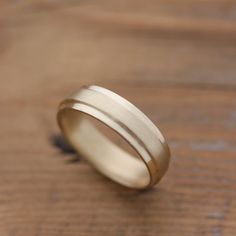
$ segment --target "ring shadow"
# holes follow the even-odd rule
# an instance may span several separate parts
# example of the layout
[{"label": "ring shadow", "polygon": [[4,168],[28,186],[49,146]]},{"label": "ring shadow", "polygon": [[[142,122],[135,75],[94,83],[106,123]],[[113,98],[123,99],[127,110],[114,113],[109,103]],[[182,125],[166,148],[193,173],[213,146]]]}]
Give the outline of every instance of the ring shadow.
[{"label": "ring shadow", "polygon": [[56,134],[54,134],[50,136],[50,141],[53,146],[60,150],[60,152],[69,155],[73,156],[71,157],[73,158],[68,161],[70,163],[76,163],[80,161],[81,157],[79,155],[73,148],[66,140],[62,135]]}]

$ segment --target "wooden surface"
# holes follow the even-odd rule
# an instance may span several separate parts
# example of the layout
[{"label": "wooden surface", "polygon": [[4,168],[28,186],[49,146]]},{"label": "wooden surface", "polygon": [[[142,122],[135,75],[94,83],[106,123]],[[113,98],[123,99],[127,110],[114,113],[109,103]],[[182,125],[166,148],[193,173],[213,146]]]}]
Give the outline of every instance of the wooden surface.
[{"label": "wooden surface", "polygon": [[[0,236],[67,236],[82,235],[149,236],[190,235],[232,236],[236,235],[236,3],[232,0],[178,0],[142,1],[138,0],[106,1],[67,1],[63,0],[45,1],[1,1],[0,10],[0,142]],[[99,174],[81,157],[77,157],[72,151],[65,147],[55,120],[56,108],[61,99],[84,84],[97,84],[112,89],[130,100],[143,110],[161,129],[169,141],[172,152],[171,164],[168,172],[159,185],[150,191],[144,192],[135,192],[115,184]]]}]

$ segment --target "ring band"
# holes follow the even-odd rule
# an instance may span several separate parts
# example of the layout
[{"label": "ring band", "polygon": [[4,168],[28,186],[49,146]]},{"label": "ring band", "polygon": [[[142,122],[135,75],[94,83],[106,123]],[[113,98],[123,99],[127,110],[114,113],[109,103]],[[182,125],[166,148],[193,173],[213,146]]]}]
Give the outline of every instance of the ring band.
[{"label": "ring band", "polygon": [[[157,183],[162,177],[168,168],[170,157],[170,153],[168,145],[165,139],[157,127],[138,109],[132,104],[120,96],[113,92],[104,88],[93,85],[91,86],[83,87],[76,93],[70,96],[61,102],[58,109],[57,118],[59,126],[67,141],[74,147],[77,152],[82,153],[91,164],[98,170],[111,179],[127,187],[138,189],[143,189],[151,187]],[[136,158],[116,145],[97,129],[92,124],[87,116],[92,117],[106,125],[121,136],[136,152],[140,158]]]}]

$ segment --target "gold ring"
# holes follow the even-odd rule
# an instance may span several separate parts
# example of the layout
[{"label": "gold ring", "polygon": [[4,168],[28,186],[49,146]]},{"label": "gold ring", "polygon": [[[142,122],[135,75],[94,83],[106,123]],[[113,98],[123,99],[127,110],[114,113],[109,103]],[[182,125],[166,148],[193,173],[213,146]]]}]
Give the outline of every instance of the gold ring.
[{"label": "gold ring", "polygon": [[[143,189],[151,187],[157,183],[162,177],[168,168],[170,157],[170,153],[168,145],[165,139],[157,127],[138,109],[132,104],[125,99],[113,92],[104,88],[93,85],[83,87],[76,93],[68,97],[60,103],[58,110],[57,117],[58,123],[67,141],[74,147],[77,152],[82,153],[91,164],[98,170],[111,179],[127,187],[138,189]],[[136,157],[120,147],[112,141],[96,127],[91,121],[91,117],[108,127],[125,140],[136,153],[138,157]]]}]

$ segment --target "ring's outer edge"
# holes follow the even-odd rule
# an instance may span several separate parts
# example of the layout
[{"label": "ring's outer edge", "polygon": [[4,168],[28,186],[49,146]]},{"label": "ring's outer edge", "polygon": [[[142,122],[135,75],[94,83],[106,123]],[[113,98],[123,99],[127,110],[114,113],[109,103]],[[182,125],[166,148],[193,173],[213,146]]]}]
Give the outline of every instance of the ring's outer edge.
[{"label": "ring's outer edge", "polygon": [[[145,145],[146,144],[142,144],[144,149],[147,151],[152,161],[152,167],[148,165],[148,164],[143,158],[136,148],[116,130],[111,127],[107,124],[103,122],[99,119],[86,112],[75,109],[75,105],[80,103],[84,104],[85,103],[77,99],[72,95],[63,100],[59,105],[57,115],[57,121],[60,128],[65,136],[67,136],[66,132],[65,132],[61,123],[61,115],[63,110],[66,109],[70,109],[75,110],[79,112],[81,112],[93,117],[115,131],[117,133],[131,145],[139,155],[146,166],[148,170],[150,177],[150,181],[148,185],[142,188],[143,189],[149,188],[158,183],[164,174],[167,170],[169,165],[170,154],[170,150],[166,140],[159,129],[153,123],[147,116],[134,105],[124,98],[113,92],[104,88],[97,86],[91,85],[93,86],[84,86],[75,94],[79,94],[82,89],[90,89],[90,87],[92,87],[94,92],[94,88],[100,88],[108,91],[115,94],[116,95],[124,101],[126,102],[134,108],[147,119],[149,123],[150,123],[156,128],[163,138],[164,142],[162,140],[162,144],[164,149],[165,150],[168,163],[166,170],[160,178],[155,178],[155,172],[159,171],[156,165],[156,161],[155,159],[150,153]],[[124,129],[130,134],[131,134],[134,139],[139,140],[138,136],[133,133],[126,125],[122,123],[122,128],[126,128]],[[100,110],[94,106],[92,107],[95,109],[97,109],[105,115],[117,122],[117,120],[116,119],[105,112]],[[91,104],[87,104],[85,105],[91,106]],[[69,140],[68,136],[66,138]],[[98,92],[100,91],[95,91]]]}]

